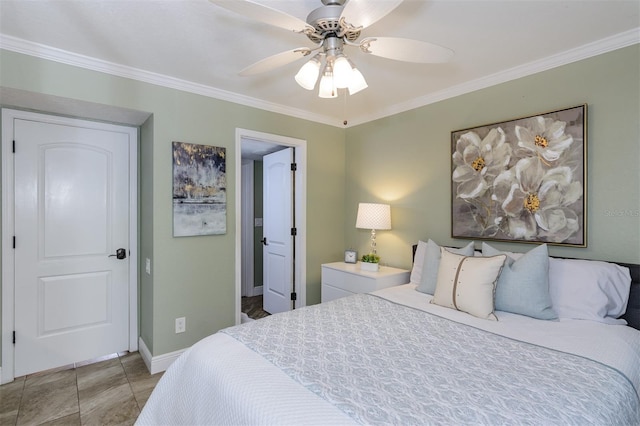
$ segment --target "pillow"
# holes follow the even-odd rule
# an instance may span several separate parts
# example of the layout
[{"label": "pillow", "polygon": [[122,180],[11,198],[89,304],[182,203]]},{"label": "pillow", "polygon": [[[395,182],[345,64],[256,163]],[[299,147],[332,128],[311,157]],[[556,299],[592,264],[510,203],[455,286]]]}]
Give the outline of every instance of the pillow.
[{"label": "pillow", "polygon": [[412,284],[419,285],[421,281],[425,259],[426,251],[426,245],[428,244],[422,241],[418,241],[416,251],[414,256],[413,265],[410,277],[410,283]]},{"label": "pillow", "polygon": [[495,297],[495,309],[514,313],[544,320],[549,320],[558,318],[552,307],[551,297],[549,291],[549,261],[547,245],[543,244],[533,249],[516,259],[509,253],[501,252],[486,243],[482,243],[482,252],[484,256],[492,256],[500,254],[507,255],[506,261],[497,283]]},{"label": "pillow", "polygon": [[480,318],[497,320],[494,313],[494,294],[496,282],[505,262],[506,255],[500,255],[489,257],[464,256],[452,253],[442,248],[435,293],[431,303],[465,312]]},{"label": "pillow", "polygon": [[[435,291],[439,265],[441,256],[440,248],[436,243],[429,239],[425,246],[425,254],[421,280],[416,290],[425,293],[433,295]],[[473,256],[474,252],[474,245],[472,241],[466,246],[460,249],[450,248],[445,248],[449,252],[466,256]]]},{"label": "pillow", "polygon": [[550,294],[554,309],[560,318],[580,319],[612,324],[627,324],[624,319],[616,319],[625,313],[628,301],[631,283],[631,279],[629,269],[616,264],[600,261],[550,258]]}]

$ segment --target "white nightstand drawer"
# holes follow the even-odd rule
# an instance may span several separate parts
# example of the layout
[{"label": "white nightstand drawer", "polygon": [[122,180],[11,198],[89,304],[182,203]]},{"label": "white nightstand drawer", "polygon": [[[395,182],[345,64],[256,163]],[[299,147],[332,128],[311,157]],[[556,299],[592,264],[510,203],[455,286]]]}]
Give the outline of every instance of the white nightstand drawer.
[{"label": "white nightstand drawer", "polygon": [[375,280],[369,277],[362,276],[344,272],[328,268],[323,269],[322,283],[337,288],[346,290],[352,293],[356,293],[369,292],[375,290]]},{"label": "white nightstand drawer", "polygon": [[343,289],[334,287],[330,285],[323,284],[321,294],[321,302],[323,303],[343,297],[355,294]]},{"label": "white nightstand drawer", "polygon": [[323,303],[337,298],[346,296],[357,293],[367,293],[396,285],[405,284],[409,282],[410,271],[406,270],[389,267],[381,267],[378,272],[374,272],[362,271],[359,264],[349,264],[342,262],[322,264],[321,299]]}]

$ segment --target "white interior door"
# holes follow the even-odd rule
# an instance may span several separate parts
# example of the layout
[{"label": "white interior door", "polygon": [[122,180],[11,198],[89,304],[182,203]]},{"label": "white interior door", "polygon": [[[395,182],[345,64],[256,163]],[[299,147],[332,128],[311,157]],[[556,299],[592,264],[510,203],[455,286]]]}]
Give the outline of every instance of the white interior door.
[{"label": "white interior door", "polygon": [[263,262],[263,309],[272,314],[291,310],[291,297],[294,276],[293,237],[291,231],[293,224],[293,173],[290,166],[294,161],[294,148],[287,148],[275,153],[264,156],[263,161],[263,231],[264,239]]},{"label": "white interior door", "polygon": [[[136,129],[71,120],[69,125],[14,119],[14,133],[16,152],[14,157],[15,193],[15,375],[18,376],[129,349],[129,317],[130,267],[130,225],[129,162],[130,148],[137,138]],[[113,256],[118,249],[126,254],[126,259]]]}]

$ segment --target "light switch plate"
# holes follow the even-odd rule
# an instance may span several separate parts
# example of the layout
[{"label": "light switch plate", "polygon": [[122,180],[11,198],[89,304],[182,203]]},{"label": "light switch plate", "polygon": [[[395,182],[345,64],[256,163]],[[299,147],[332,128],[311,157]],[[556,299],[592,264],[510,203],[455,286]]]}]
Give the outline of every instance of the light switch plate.
[{"label": "light switch plate", "polygon": [[175,333],[182,333],[186,331],[186,318],[184,317],[179,317],[181,318],[176,318],[175,323]]}]

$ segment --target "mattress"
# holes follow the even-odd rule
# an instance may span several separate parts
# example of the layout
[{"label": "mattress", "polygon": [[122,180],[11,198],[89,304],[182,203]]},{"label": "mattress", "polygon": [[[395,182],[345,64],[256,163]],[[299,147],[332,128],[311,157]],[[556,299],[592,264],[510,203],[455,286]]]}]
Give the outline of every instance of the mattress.
[{"label": "mattress", "polygon": [[431,296],[415,291],[415,285],[408,284],[368,294],[360,294],[231,327],[206,338],[186,351],[165,373],[138,418],[137,424],[550,424],[640,424],[640,332],[629,327],[577,320],[543,321],[497,311],[498,321],[483,320],[429,303]]}]

